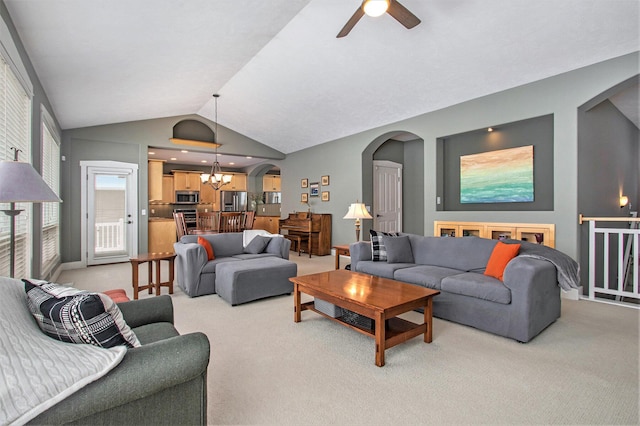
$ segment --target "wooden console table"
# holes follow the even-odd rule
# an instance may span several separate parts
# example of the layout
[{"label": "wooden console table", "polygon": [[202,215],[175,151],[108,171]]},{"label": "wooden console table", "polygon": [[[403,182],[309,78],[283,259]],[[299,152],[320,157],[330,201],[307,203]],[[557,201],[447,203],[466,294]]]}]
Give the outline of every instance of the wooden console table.
[{"label": "wooden console table", "polygon": [[340,269],[340,257],[341,255],[346,256],[350,256],[350,246],[348,245],[337,245],[333,247],[335,251],[335,268],[336,270]]}]

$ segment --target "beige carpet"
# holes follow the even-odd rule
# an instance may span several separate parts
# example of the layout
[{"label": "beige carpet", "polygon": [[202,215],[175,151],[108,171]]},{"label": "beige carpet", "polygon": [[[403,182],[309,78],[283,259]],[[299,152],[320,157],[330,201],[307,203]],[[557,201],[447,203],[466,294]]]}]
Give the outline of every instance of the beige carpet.
[{"label": "beige carpet", "polygon": [[[524,344],[435,318],[433,343],[425,344],[419,337],[386,351],[385,367],[375,367],[373,340],[310,312],[302,312],[302,323],[293,323],[293,296],[277,297],[232,307],[216,295],[190,299],[176,287],[174,299],[176,325],[180,332],[202,331],[210,338],[212,348],[208,379],[208,420],[210,424],[574,424],[639,424],[639,311],[595,302],[562,300],[562,317],[531,342]],[[128,263],[64,271],[57,282],[72,282],[76,287],[99,291],[123,286],[131,297],[131,267]],[[299,263],[299,275],[333,269],[333,256],[307,258],[293,254],[290,259]],[[419,321],[421,314],[409,313],[405,317]]]}]

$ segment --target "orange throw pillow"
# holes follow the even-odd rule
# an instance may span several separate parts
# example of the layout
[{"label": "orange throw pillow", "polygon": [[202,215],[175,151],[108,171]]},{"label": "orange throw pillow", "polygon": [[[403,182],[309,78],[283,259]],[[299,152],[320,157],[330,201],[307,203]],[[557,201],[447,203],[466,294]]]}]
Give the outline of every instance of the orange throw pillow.
[{"label": "orange throw pillow", "polygon": [[494,248],[486,266],[485,275],[491,276],[503,281],[503,276],[506,265],[518,254],[521,244],[506,244],[499,241]]},{"label": "orange throw pillow", "polygon": [[215,255],[212,247],[209,241],[206,239],[202,237],[198,237],[198,238],[197,242],[204,247],[207,253],[207,256],[209,261],[215,259]]}]

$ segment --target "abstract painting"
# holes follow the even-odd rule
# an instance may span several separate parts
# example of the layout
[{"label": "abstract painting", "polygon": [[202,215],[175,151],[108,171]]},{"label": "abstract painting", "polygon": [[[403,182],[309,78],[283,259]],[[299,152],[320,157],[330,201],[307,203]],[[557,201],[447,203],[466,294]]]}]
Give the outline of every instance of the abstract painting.
[{"label": "abstract painting", "polygon": [[493,151],[469,155],[460,156],[460,202],[464,204],[475,203],[503,203],[534,202],[533,157],[533,145]]}]

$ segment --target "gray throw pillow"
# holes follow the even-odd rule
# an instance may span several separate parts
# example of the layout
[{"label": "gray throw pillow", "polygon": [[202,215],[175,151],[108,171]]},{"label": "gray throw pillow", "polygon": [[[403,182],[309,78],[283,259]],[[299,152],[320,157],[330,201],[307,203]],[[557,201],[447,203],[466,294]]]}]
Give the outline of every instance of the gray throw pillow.
[{"label": "gray throw pillow", "polygon": [[414,263],[414,259],[411,246],[410,241],[408,236],[398,236],[396,237],[383,235],[382,237],[384,245],[386,249],[387,263]]},{"label": "gray throw pillow", "polygon": [[244,252],[250,254],[257,254],[262,253],[269,243],[272,237],[262,236],[259,235],[254,237],[244,249]]}]

